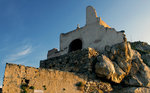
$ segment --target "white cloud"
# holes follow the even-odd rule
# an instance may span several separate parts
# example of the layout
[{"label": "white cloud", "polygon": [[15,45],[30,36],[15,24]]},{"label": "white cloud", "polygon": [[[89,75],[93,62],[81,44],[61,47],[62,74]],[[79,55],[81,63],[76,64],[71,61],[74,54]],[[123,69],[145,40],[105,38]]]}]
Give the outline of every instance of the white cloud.
[{"label": "white cloud", "polygon": [[31,53],[31,47],[29,47],[23,50],[18,52],[18,53],[11,55],[11,57],[17,57],[15,58],[22,56],[24,56],[30,53]]},{"label": "white cloud", "polygon": [[25,45],[22,47],[16,48],[16,51],[12,53],[11,53],[8,55],[3,59],[3,63],[10,62],[17,62],[17,60],[19,60],[32,52],[32,46],[30,45]]},{"label": "white cloud", "polygon": [[0,85],[0,88],[2,88],[2,85]]}]

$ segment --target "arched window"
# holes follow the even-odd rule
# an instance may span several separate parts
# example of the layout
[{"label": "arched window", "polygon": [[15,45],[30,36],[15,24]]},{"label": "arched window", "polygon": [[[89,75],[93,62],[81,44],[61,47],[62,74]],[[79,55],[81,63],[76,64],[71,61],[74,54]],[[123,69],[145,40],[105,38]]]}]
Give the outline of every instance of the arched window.
[{"label": "arched window", "polygon": [[69,52],[76,51],[77,50],[81,50],[82,48],[82,41],[80,39],[76,39],[72,41],[69,46]]}]

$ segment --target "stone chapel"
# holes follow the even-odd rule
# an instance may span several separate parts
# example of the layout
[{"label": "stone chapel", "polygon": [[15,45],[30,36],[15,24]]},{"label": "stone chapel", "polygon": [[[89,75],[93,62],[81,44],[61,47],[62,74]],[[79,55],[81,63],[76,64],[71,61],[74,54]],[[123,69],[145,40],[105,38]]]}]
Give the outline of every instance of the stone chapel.
[{"label": "stone chapel", "polygon": [[86,9],[86,22],[85,26],[81,27],[78,26],[76,29],[67,33],[61,33],[60,36],[60,47],[59,51],[55,48],[51,50],[48,51],[47,59],[48,58],[56,57],[62,55],[63,55],[70,52],[75,51],[81,49],[79,50],[90,47],[93,48],[98,51],[103,51],[106,45],[107,46],[111,46],[115,44],[120,43],[125,41],[125,36],[124,31],[117,31],[113,28],[112,28],[108,25],[99,17],[97,17],[97,15],[96,11],[92,6],[88,6]]}]

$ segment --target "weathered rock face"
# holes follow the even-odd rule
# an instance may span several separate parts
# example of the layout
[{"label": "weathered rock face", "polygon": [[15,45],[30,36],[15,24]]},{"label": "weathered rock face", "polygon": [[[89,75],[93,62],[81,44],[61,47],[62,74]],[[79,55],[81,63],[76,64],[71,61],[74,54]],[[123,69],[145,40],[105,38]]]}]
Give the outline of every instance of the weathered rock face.
[{"label": "weathered rock face", "polygon": [[136,50],[141,54],[141,58],[142,58],[144,63],[148,66],[150,67],[150,45],[148,45],[148,43],[138,41],[136,42],[132,42],[130,43],[132,48],[132,49]]},{"label": "weathered rock face", "polygon": [[96,63],[95,68],[95,73],[96,73],[98,77],[103,77],[109,79],[114,82],[116,83],[120,83],[125,76],[126,74],[116,63],[111,61],[110,59],[103,55],[104,56],[100,57],[101,60],[100,61]]},{"label": "weathered rock face", "polygon": [[97,62],[95,66],[95,71],[97,74],[97,76],[102,77],[106,77],[108,79],[112,79],[110,80],[116,83],[120,83],[125,76],[127,76],[130,71],[131,67],[132,56],[133,56],[131,47],[129,46],[131,45],[125,42],[123,43],[117,44],[111,47],[107,46],[106,46],[104,54],[107,56],[101,55],[99,56],[101,57],[97,57]]},{"label": "weathered rock face", "polygon": [[131,70],[129,74],[124,81],[125,83],[126,84],[134,86],[137,86],[150,87],[150,68],[145,64],[141,58],[141,55],[136,51],[134,51],[134,57],[133,58]]},{"label": "weathered rock face", "polygon": [[111,50],[106,52],[106,56],[107,54],[109,58],[117,64],[118,64],[119,67],[125,72],[129,73],[131,67],[131,63],[133,54],[132,55],[132,50],[129,43],[124,42],[124,43],[117,44],[111,47]]},{"label": "weathered rock face", "polygon": [[100,56],[98,58],[99,63],[98,61],[95,66],[95,71],[97,75],[97,76],[102,77],[107,77],[105,78],[110,79],[115,72],[115,69],[113,64],[109,58],[108,58],[104,55]]},{"label": "weathered rock face", "polygon": [[150,67],[150,54],[142,54],[142,58],[145,64]]}]

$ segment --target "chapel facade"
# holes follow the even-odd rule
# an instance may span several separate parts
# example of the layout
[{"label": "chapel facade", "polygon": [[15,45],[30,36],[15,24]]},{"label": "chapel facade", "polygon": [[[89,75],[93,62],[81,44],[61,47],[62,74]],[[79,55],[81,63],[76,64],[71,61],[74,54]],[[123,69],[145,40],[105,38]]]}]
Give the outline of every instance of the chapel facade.
[{"label": "chapel facade", "polygon": [[60,36],[60,47],[59,51],[55,48],[51,50],[48,51],[47,59],[48,58],[56,57],[58,56],[66,54],[73,51],[79,50],[90,47],[93,48],[98,51],[103,51],[106,45],[107,46],[111,46],[115,44],[120,43],[125,41],[125,36],[124,31],[117,31],[113,28],[112,28],[108,25],[99,17],[97,17],[97,15],[96,11],[92,6],[88,6],[86,9],[86,22],[85,26],[84,26],[80,28],[79,26],[74,30],[67,33],[61,33]]}]

